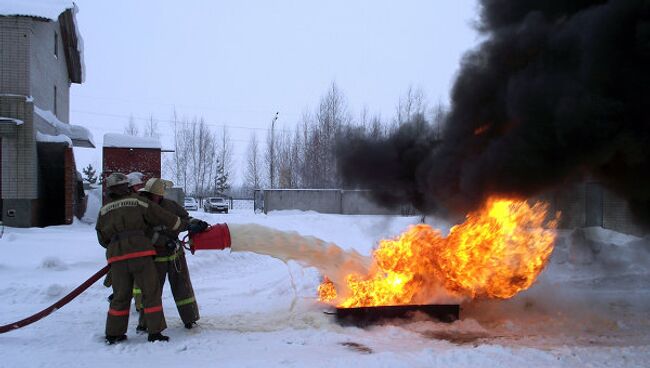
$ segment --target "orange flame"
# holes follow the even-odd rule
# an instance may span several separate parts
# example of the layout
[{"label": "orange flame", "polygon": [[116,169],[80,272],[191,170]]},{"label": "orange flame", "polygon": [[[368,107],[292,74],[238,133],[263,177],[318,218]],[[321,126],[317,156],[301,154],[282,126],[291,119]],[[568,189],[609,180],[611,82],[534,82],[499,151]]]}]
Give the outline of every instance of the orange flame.
[{"label": "orange flame", "polygon": [[319,288],[319,300],[346,308],[353,307],[428,303],[444,289],[458,296],[500,298],[509,298],[531,286],[547,262],[553,248],[559,213],[552,219],[547,219],[548,205],[540,202],[530,205],[525,201],[490,198],[483,208],[467,215],[464,223],[451,228],[449,235],[445,238],[439,231],[424,224],[413,226],[394,240],[381,240],[379,246],[373,253],[373,263],[368,275],[349,274],[345,285],[339,290],[326,278]]},{"label": "orange flame", "polygon": [[480,135],[486,132],[491,126],[491,124],[486,124],[479,127],[474,130],[474,135]]}]

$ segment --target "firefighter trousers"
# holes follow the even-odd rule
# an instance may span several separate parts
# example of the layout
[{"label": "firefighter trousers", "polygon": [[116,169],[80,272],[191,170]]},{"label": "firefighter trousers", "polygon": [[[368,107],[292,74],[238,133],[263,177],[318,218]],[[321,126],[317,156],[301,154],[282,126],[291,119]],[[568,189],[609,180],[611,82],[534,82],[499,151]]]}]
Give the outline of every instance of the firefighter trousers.
[{"label": "firefighter trousers", "polygon": [[[200,316],[191,281],[184,252],[181,248],[176,253],[170,256],[159,256],[154,259],[161,288],[164,286],[166,277],[168,279],[174,300],[179,314],[183,324],[193,323],[199,320]],[[146,316],[142,308],[138,308],[140,311],[139,325],[143,327],[148,325],[146,320]],[[140,291],[137,287],[133,290],[136,297],[136,306],[139,305],[137,296]]]},{"label": "firefighter trousers", "polygon": [[106,336],[118,336],[126,333],[128,324],[130,306],[134,283],[138,284],[142,292],[144,317],[147,323],[149,333],[157,333],[167,328],[163,312],[161,296],[162,290],[157,275],[156,267],[152,257],[147,256],[119,261],[111,263],[111,271],[113,292],[106,323]]}]

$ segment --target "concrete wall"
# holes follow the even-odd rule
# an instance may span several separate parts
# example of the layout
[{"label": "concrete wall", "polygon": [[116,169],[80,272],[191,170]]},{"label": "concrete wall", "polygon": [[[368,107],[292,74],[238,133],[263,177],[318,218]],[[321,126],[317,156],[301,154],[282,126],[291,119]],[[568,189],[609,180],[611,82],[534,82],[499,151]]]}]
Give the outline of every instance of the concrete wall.
[{"label": "concrete wall", "polygon": [[[369,215],[412,215],[416,212],[408,205],[393,209],[387,209],[377,205],[369,197],[370,192],[361,190],[317,189],[288,189],[286,190],[278,189],[272,190],[263,190],[263,207],[265,212],[276,210],[288,210],[292,209],[303,210],[310,210],[322,213],[358,215],[362,214]],[[257,203],[255,208],[261,207]],[[256,197],[257,202],[261,199]]]},{"label": "concrete wall", "polygon": [[[557,210],[561,212],[560,228],[576,228],[588,226],[599,226],[619,232],[641,236],[646,232],[636,224],[627,204],[621,197],[603,188],[598,182],[592,181],[585,182],[566,186],[561,189],[547,192],[534,198],[549,203],[549,218],[553,217]],[[413,207],[406,205],[396,209],[387,209],[377,205],[370,199],[368,191],[356,190],[333,190],[329,189],[317,190],[287,190],[278,189],[255,191],[255,210],[263,209],[265,213],[275,210],[310,210],[322,213],[340,214],[399,215],[416,215],[417,213]]]},{"label": "concrete wall", "polygon": [[184,206],[185,193],[184,193],[183,189],[178,187],[173,187],[175,188],[169,188],[165,190],[164,198],[174,201],[181,206]]},{"label": "concrete wall", "polygon": [[566,228],[600,226],[604,228],[624,233],[642,236],[645,232],[636,222],[625,200],[621,197],[609,191],[595,181],[589,181],[566,186],[561,189],[546,193],[538,198],[550,203],[552,212],[561,211],[560,228]]},{"label": "concrete wall", "polygon": [[[61,36],[60,24],[56,22],[50,22],[34,21],[32,25],[32,39],[30,44],[31,54],[30,73],[31,95],[33,96],[35,105],[44,110],[50,110],[53,114],[56,110],[56,116],[63,122],[69,123],[69,96],[70,84],[65,53]],[[54,54],[55,34],[57,38],[58,57]],[[57,90],[56,109],[54,105],[54,86]]]},{"label": "concrete wall", "polygon": [[612,192],[607,190],[603,190],[603,196],[602,200],[603,208],[603,227],[625,233],[641,236],[646,235],[646,231],[635,223],[634,219],[627,203],[617,195]]},{"label": "concrete wall", "polygon": [[326,189],[320,190],[311,190],[307,189],[303,190],[295,189],[297,190],[264,190],[264,211],[297,209],[298,210],[311,210],[323,213],[342,213],[341,190],[330,190]]}]

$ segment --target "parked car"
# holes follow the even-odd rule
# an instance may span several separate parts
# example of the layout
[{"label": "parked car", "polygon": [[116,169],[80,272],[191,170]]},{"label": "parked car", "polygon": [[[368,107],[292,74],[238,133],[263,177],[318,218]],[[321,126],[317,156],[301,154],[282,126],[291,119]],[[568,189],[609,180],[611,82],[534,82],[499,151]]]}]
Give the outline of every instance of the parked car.
[{"label": "parked car", "polygon": [[204,211],[209,213],[214,212],[221,212],[228,213],[229,205],[225,198],[221,197],[210,197],[205,200],[204,205]]},{"label": "parked car", "polygon": [[189,211],[197,211],[199,207],[198,201],[193,197],[187,196],[189,197],[185,197],[184,202],[184,208]]}]

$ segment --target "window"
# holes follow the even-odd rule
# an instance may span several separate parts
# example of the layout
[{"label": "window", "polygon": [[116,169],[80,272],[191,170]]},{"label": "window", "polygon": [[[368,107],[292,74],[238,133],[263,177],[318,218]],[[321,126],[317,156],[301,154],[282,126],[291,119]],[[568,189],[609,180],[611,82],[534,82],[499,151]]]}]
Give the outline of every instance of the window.
[{"label": "window", "polygon": [[54,55],[57,59],[58,57],[58,35],[56,31],[54,34]]},{"label": "window", "polygon": [[54,86],[54,90],[53,105],[53,111],[55,116],[58,116],[57,101],[57,88],[58,87]]}]

